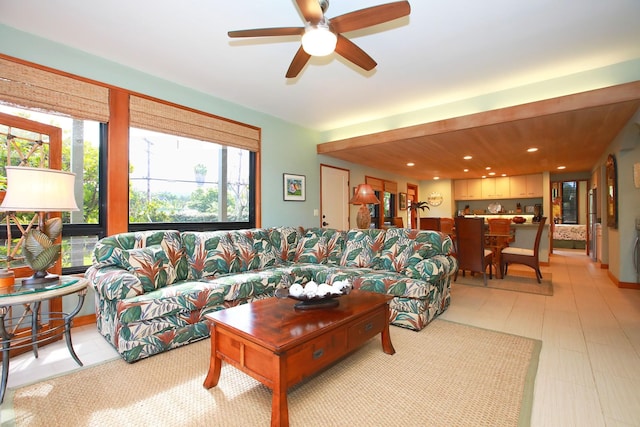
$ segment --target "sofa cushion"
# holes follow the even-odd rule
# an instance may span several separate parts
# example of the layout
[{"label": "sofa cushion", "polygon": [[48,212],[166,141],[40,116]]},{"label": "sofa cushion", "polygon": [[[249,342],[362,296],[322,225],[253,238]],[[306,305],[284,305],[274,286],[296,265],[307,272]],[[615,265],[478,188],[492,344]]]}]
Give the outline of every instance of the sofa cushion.
[{"label": "sofa cushion", "polygon": [[150,246],[160,246],[163,250],[168,261],[173,267],[175,271],[174,281],[185,280],[188,274],[188,268],[181,237],[180,232],[173,230],[166,230],[164,231],[148,231],[123,233],[101,239],[96,245],[93,252],[93,266],[97,268],[109,266],[116,266],[130,270],[130,266],[127,260],[128,256],[124,251],[144,248]]},{"label": "sofa cushion", "polygon": [[347,281],[352,282],[355,277],[374,272],[375,270],[368,268],[362,268],[352,267],[346,268],[338,266],[328,266],[324,269],[320,269],[313,271],[313,275],[312,279],[317,283],[325,283],[332,284],[338,281]]},{"label": "sofa cushion", "polygon": [[345,238],[346,242],[344,251],[341,258],[340,265],[346,267],[356,267],[379,268],[379,256],[384,243],[385,235],[385,230],[377,229],[367,229],[365,230],[349,230]]},{"label": "sofa cushion", "polygon": [[245,271],[269,268],[276,265],[276,256],[271,244],[270,234],[267,229],[250,229],[229,232],[236,250],[239,266],[238,271]]},{"label": "sofa cushion", "polygon": [[346,232],[337,230],[329,229],[325,229],[324,234],[327,238],[327,264],[336,266],[340,264],[343,254],[345,245]]},{"label": "sofa cushion", "polygon": [[129,271],[118,266],[107,266],[99,268],[95,268],[92,266],[86,270],[85,276],[92,284],[96,292],[96,297],[102,300],[111,301],[124,299],[143,294],[145,292],[139,278]]},{"label": "sofa cushion", "polygon": [[442,279],[447,273],[449,266],[443,259],[437,259],[437,257],[431,257],[433,258],[421,259],[417,264],[410,263],[405,271],[405,276],[418,279],[426,277],[430,278],[430,281],[435,282]]},{"label": "sofa cushion", "polygon": [[311,228],[306,230],[305,234],[300,239],[294,260],[295,262],[306,263],[339,264],[342,254],[342,250],[344,243],[344,233],[337,230],[318,228]]},{"label": "sofa cushion", "polygon": [[149,292],[172,283],[176,280],[176,270],[167,257],[164,249],[159,245],[153,245],[141,248],[128,250],[123,250],[123,258],[128,264],[127,269],[139,279],[145,292]]},{"label": "sofa cushion", "polygon": [[327,281],[323,279],[319,279],[327,276],[323,276],[324,272],[331,270],[331,268],[325,264],[305,263],[294,263],[287,266],[282,266],[278,268],[283,271],[284,271],[289,275],[291,284],[295,283],[304,284],[310,281],[315,281],[318,283],[327,283]]},{"label": "sofa cushion", "polygon": [[148,321],[161,317],[169,316],[181,313],[186,317],[192,312],[197,312],[198,321],[204,313],[220,308],[225,301],[233,301],[240,303],[263,296],[272,296],[277,285],[290,285],[289,275],[287,271],[276,268],[266,270],[232,274],[218,277],[205,281],[187,281],[123,300],[118,303],[118,312],[122,323],[134,323]]},{"label": "sofa cushion", "polygon": [[293,261],[297,250],[298,244],[302,234],[302,229],[295,227],[275,227],[269,230],[271,243],[277,263],[280,264]]},{"label": "sofa cushion", "polygon": [[204,278],[214,277],[236,271],[239,271],[239,263],[236,250],[228,231],[212,231],[210,232],[183,232],[182,238],[189,267],[188,280],[196,280]]},{"label": "sofa cushion", "polygon": [[130,298],[119,301],[117,309],[121,324],[127,324],[138,323],[177,314],[188,316],[194,312],[198,313],[196,321],[200,320],[201,316],[207,312],[219,309],[225,298],[224,293],[229,290],[211,282],[193,281],[186,281],[174,286],[170,286]]},{"label": "sofa cushion", "polygon": [[263,296],[273,296],[276,287],[289,286],[291,283],[291,277],[288,271],[287,267],[264,269],[232,274],[218,277],[207,282],[209,285],[219,287],[226,290],[223,292],[225,301],[235,301],[242,302]]},{"label": "sofa cushion", "polygon": [[294,261],[297,263],[310,263],[321,264],[326,263],[327,255],[327,237],[326,237],[308,230],[307,233],[300,239],[297,252]]},{"label": "sofa cushion", "polygon": [[387,230],[383,248],[381,252],[379,266],[381,269],[403,273],[409,265],[414,265],[423,259],[429,258],[441,252],[443,236],[441,233],[434,231],[397,228]]},{"label": "sofa cushion", "polygon": [[432,298],[437,289],[435,285],[422,279],[412,278],[403,274],[397,273],[377,271],[356,276],[352,280],[352,285],[354,289],[359,289],[372,292],[383,293],[396,296],[421,299]]}]

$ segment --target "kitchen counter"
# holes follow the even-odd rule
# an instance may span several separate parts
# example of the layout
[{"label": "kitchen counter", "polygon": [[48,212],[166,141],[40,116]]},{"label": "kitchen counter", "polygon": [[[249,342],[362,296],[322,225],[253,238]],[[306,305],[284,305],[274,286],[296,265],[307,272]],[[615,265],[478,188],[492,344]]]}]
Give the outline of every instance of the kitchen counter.
[{"label": "kitchen counter", "polygon": [[494,218],[506,218],[511,219],[517,216],[525,218],[526,220],[525,224],[531,225],[532,221],[534,215],[530,214],[475,214],[464,215],[469,218],[478,217],[487,219]]}]

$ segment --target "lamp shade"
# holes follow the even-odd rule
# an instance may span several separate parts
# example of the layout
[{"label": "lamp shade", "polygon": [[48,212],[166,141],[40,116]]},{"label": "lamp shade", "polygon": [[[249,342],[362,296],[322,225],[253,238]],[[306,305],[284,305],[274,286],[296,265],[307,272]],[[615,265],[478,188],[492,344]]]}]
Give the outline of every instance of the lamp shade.
[{"label": "lamp shade", "polygon": [[376,196],[372,188],[369,184],[360,184],[357,188],[354,197],[348,203],[356,205],[375,204],[379,204],[380,202]]},{"label": "lamp shade", "polygon": [[5,197],[0,206],[0,211],[25,212],[51,212],[74,211],[78,210],[74,194],[74,187],[75,173],[43,168],[5,166],[7,177],[7,191]]},{"label": "lamp shade", "polygon": [[304,51],[310,55],[315,56],[325,56],[330,54],[335,50],[337,42],[337,36],[331,31],[326,23],[320,22],[316,25],[308,24],[306,28],[301,40]]}]

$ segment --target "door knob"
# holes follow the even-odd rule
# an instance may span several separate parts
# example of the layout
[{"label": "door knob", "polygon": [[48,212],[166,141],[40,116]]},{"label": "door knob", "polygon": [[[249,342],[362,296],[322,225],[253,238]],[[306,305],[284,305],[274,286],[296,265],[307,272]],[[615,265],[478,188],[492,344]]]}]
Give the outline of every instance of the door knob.
[{"label": "door knob", "polygon": [[325,221],[323,221],[322,224],[323,227],[330,225]]}]

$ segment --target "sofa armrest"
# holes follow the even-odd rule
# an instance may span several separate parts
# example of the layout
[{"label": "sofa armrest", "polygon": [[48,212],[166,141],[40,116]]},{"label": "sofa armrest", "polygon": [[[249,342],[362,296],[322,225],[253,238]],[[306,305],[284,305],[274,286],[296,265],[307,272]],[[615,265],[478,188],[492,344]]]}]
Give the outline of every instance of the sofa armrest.
[{"label": "sofa armrest", "polygon": [[430,283],[434,283],[448,276],[452,275],[456,270],[451,268],[458,265],[454,261],[449,261],[450,256],[441,255],[437,255],[421,260],[414,264],[409,263],[405,270],[405,275],[412,278],[425,280]]},{"label": "sofa armrest", "polygon": [[96,267],[91,266],[84,275],[90,282],[96,293],[101,299],[108,300],[121,300],[146,293],[141,281],[136,275],[121,267],[116,266]]}]

